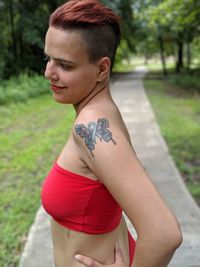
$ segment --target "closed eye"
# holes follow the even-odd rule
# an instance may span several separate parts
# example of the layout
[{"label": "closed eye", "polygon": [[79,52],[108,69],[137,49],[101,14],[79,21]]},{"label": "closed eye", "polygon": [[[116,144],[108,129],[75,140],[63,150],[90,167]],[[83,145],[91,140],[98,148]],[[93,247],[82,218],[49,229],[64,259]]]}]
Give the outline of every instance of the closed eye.
[{"label": "closed eye", "polygon": [[67,70],[67,71],[71,70],[75,67],[73,63],[70,61],[64,59],[56,58],[52,58],[49,56],[44,52],[44,53],[45,54],[44,61],[49,62],[52,60],[57,64],[57,66],[61,67],[63,70]]}]

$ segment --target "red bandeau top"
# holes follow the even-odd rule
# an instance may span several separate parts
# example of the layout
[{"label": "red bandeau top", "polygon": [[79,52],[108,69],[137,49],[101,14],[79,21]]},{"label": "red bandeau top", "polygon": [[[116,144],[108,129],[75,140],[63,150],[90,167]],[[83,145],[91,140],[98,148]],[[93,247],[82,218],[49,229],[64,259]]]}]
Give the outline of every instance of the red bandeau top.
[{"label": "red bandeau top", "polygon": [[62,168],[56,163],[55,163],[49,173],[44,182],[41,194],[42,204],[48,214],[49,213],[54,219],[54,220],[66,228],[90,234],[99,234],[108,232],[114,230],[119,224],[122,214],[122,210],[118,204],[104,185],[103,183],[74,173]]}]

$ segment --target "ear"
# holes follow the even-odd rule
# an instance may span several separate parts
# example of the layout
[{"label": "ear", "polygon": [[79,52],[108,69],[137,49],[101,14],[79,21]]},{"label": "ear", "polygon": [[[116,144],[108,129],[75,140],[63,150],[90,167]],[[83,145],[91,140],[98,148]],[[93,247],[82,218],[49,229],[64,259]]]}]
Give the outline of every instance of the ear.
[{"label": "ear", "polygon": [[97,81],[100,82],[102,81],[110,75],[110,67],[111,65],[110,58],[106,57],[102,57],[104,58],[101,58],[97,64],[98,66],[98,74]]}]

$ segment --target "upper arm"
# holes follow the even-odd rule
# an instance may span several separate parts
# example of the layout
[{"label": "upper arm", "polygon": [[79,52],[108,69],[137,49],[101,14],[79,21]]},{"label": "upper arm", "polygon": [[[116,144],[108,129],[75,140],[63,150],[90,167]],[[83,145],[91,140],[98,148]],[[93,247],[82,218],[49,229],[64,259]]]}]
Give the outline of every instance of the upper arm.
[{"label": "upper arm", "polygon": [[[164,202],[139,161],[131,145],[122,131],[116,125],[112,124],[107,127],[107,132],[102,132],[93,132],[93,136],[89,136],[89,131],[87,128],[91,125],[83,121],[83,123],[76,123],[74,130],[74,136],[79,145],[86,155],[88,164],[97,177],[101,180],[116,200],[132,222],[138,234],[145,231],[147,232],[154,227],[156,228],[158,224],[162,224],[162,220],[171,214],[170,213]],[[92,121],[93,123],[93,127],[95,127],[94,123],[97,123],[97,119]],[[99,136],[97,135],[102,135],[107,133],[107,137]]]}]

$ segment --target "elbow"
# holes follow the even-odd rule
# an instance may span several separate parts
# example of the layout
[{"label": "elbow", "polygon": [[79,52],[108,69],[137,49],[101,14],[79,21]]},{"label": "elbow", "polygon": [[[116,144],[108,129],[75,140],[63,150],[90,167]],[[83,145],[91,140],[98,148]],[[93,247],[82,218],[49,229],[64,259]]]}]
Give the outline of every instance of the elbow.
[{"label": "elbow", "polygon": [[182,233],[180,227],[180,226],[177,221],[177,223],[176,224],[170,232],[169,236],[169,240],[168,241],[170,245],[172,252],[176,252],[174,251],[181,245],[183,240]]},{"label": "elbow", "polygon": [[172,223],[166,222],[154,228],[151,228],[155,230],[148,232],[149,233],[148,237],[147,237],[147,232],[145,236],[148,238],[148,241],[149,245],[153,248],[153,247],[157,250],[158,250],[160,255],[172,256],[176,250],[181,244],[183,239],[181,231],[180,226],[176,220]]},{"label": "elbow", "polygon": [[177,221],[173,226],[171,224],[171,227],[166,227],[166,229],[162,230],[162,234],[160,234],[159,241],[161,247],[163,247],[163,252],[169,254],[173,255],[177,248],[181,245],[183,240],[182,233],[180,227],[180,226]]}]

